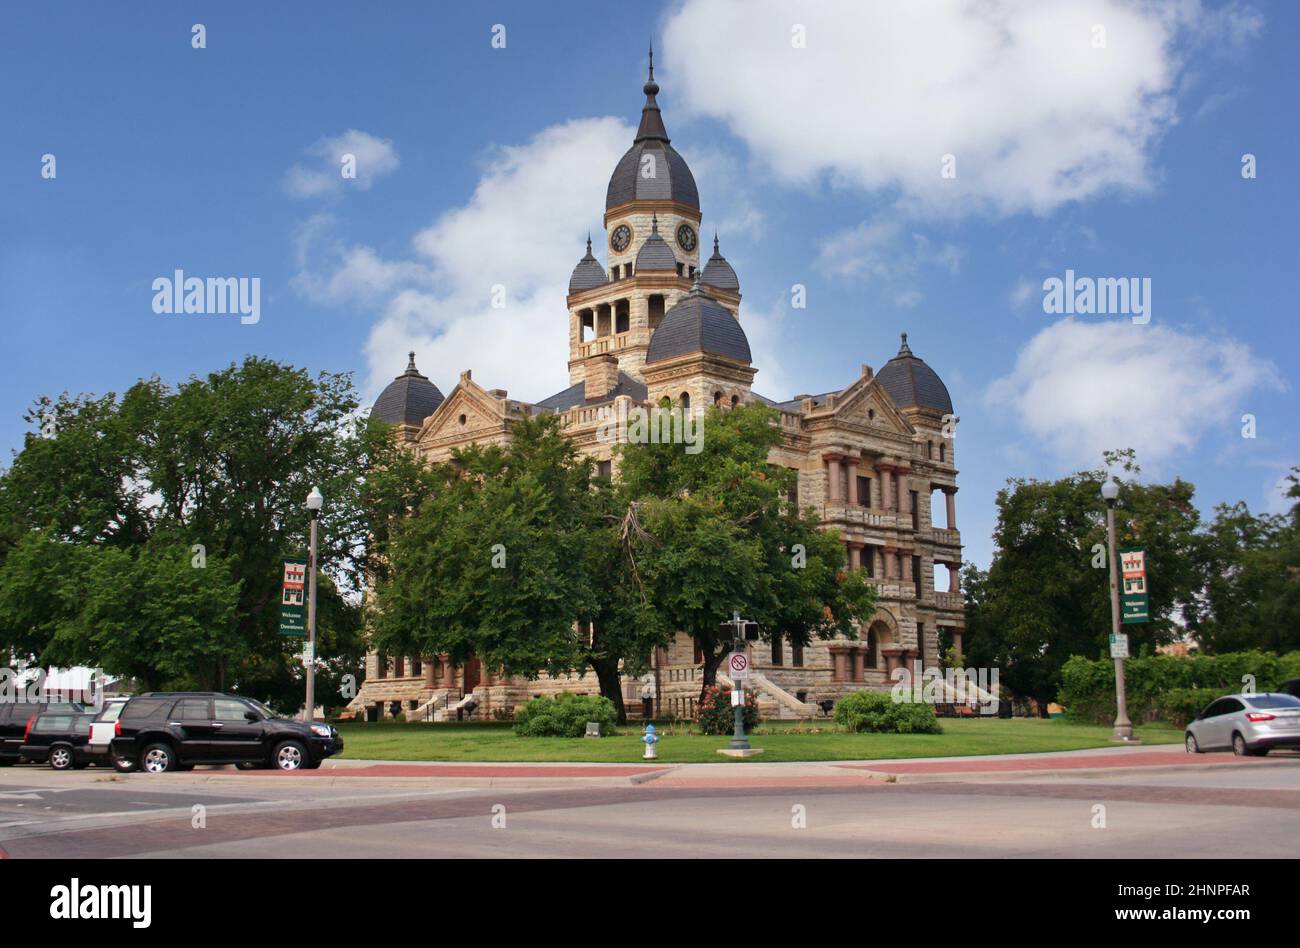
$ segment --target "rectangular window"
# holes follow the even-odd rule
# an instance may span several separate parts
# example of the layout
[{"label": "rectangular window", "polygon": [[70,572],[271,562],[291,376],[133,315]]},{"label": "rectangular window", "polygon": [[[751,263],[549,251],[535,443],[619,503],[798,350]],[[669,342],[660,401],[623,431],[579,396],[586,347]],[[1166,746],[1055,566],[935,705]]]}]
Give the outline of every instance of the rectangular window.
[{"label": "rectangular window", "polygon": [[914,530],[919,529],[918,516],[918,492],[914,491],[909,491],[909,509],[911,517],[912,527]]},{"label": "rectangular window", "polygon": [[875,566],[875,546],[867,545],[863,547],[861,555],[864,568],[868,577],[875,577],[876,573]]},{"label": "rectangular window", "polygon": [[864,476],[857,476],[858,501],[861,506],[866,507],[871,507],[871,478]]},{"label": "rectangular window", "polygon": [[791,649],[792,667],[803,667],[804,663],[803,645],[792,644]]},{"label": "rectangular window", "polygon": [[597,476],[604,479],[610,479],[612,476],[612,461],[609,460],[597,461]]},{"label": "rectangular window", "polygon": [[771,661],[774,666],[781,666],[783,663],[783,648],[781,635],[774,633],[772,637],[771,646]]}]

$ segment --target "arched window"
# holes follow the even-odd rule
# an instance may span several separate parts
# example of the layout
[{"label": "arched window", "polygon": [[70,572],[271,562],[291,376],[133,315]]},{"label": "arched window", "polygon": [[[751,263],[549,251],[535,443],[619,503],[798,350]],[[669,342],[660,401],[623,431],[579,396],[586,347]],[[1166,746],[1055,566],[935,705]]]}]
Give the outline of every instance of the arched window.
[{"label": "arched window", "polygon": [[723,392],[719,390],[714,392],[713,400],[715,406],[720,406],[722,402],[723,398]]},{"label": "arched window", "polygon": [[739,395],[733,395],[731,399],[731,406],[733,409],[739,406]]},{"label": "arched window", "polygon": [[690,406],[690,397],[688,392],[682,392],[679,399],[681,407],[683,411],[689,410]]},{"label": "arched window", "polygon": [[869,629],[867,634],[866,641],[865,667],[873,669],[877,668],[877,644],[874,629]]},{"label": "arched window", "polygon": [[941,442],[939,446],[939,460],[942,462],[946,461],[946,445]]}]

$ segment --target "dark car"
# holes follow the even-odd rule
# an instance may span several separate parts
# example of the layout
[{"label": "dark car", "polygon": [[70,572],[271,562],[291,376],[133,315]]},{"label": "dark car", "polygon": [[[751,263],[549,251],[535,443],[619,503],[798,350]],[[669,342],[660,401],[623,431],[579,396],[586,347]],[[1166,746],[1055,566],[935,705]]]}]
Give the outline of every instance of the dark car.
[{"label": "dark car", "polygon": [[196,764],[237,764],[245,768],[269,767],[287,771],[318,768],[323,760],[344,749],[337,730],[326,724],[278,718],[262,704],[251,699],[229,694],[189,692],[185,693],[146,693],[129,699],[118,718],[110,753],[118,770],[138,769],[150,773],[191,769]]},{"label": "dark car", "polygon": [[28,728],[38,716],[47,711],[70,714],[83,712],[83,706],[74,702],[7,702],[0,702],[0,766],[9,766],[19,762],[21,755],[21,748],[24,743]]},{"label": "dark car", "polygon": [[83,769],[92,761],[89,744],[90,738],[90,726],[96,714],[46,710],[36,716],[27,728],[24,741],[20,748],[20,757],[25,761],[36,763],[48,763],[54,770]]}]

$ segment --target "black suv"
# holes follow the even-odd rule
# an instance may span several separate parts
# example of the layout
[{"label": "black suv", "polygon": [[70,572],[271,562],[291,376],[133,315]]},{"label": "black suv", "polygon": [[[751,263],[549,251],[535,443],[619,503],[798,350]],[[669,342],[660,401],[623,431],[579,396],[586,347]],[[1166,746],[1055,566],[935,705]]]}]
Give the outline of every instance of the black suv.
[{"label": "black suv", "polygon": [[90,726],[96,716],[93,712],[79,713],[69,710],[46,710],[35,717],[27,729],[24,741],[20,748],[20,756],[25,761],[36,763],[48,763],[54,770],[83,769],[91,762],[90,747]]},{"label": "black suv", "polygon": [[326,724],[277,718],[268,708],[253,699],[218,693],[187,692],[183,693],[146,693],[129,699],[117,721],[117,733],[109,752],[119,770],[139,769],[149,773],[191,769],[196,764],[238,764],[243,768],[273,767],[285,771],[318,768],[324,759],[343,750],[343,742],[336,729]]},{"label": "black suv", "polygon": [[84,710],[80,704],[72,702],[52,702],[2,701],[0,705],[0,766],[10,766],[20,761],[20,750],[25,741],[28,728],[38,716],[47,711],[68,714],[80,713]]}]

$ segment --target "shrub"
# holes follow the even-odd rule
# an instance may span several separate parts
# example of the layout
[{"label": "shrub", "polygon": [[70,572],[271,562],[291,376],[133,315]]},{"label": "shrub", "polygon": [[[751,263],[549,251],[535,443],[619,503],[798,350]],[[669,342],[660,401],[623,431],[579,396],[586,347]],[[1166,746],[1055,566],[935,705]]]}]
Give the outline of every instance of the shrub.
[{"label": "shrub", "polygon": [[895,702],[890,692],[860,691],[841,698],[835,705],[833,717],[836,724],[855,732],[912,733],[942,733],[942,728],[931,705],[907,701]]},{"label": "shrub", "polygon": [[[1221,694],[1241,691],[1246,675],[1254,676],[1255,691],[1271,691],[1290,676],[1291,669],[1300,668],[1300,653],[1276,654],[1253,650],[1243,652],[1180,657],[1160,654],[1131,659],[1126,662],[1126,680],[1128,707],[1131,718],[1138,723],[1153,721],[1164,716],[1160,706],[1161,696],[1173,690],[1190,689],[1214,690]],[[1115,712],[1113,659],[1090,660],[1082,656],[1072,656],[1063,667],[1058,701],[1076,718],[1102,724],[1110,724]]]},{"label": "shrub", "polygon": [[[734,710],[731,704],[731,691],[715,685],[705,689],[698,707],[697,725],[701,733],[711,735],[729,735],[734,733]],[[755,694],[751,691],[746,691],[743,709],[743,720],[746,733],[752,733],[760,722]]]},{"label": "shrub", "polygon": [[617,722],[617,711],[612,701],[599,695],[577,695],[567,692],[563,692],[553,698],[537,697],[516,711],[514,729],[517,735],[529,737],[584,737],[587,722],[600,723],[602,737],[611,734]]},{"label": "shrub", "polygon": [[1177,688],[1166,691],[1157,698],[1158,715],[1164,720],[1181,728],[1198,715],[1212,701],[1225,694],[1225,690],[1210,688]]}]

